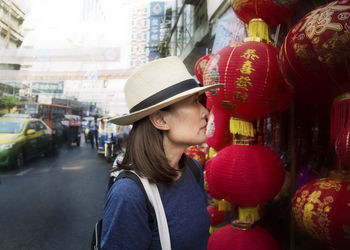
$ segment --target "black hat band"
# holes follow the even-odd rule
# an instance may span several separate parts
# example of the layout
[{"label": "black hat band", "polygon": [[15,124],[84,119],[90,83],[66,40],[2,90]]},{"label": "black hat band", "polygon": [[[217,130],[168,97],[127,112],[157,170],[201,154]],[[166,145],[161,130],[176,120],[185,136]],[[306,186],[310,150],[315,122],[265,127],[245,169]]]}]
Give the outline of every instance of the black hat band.
[{"label": "black hat band", "polygon": [[160,91],[153,95],[147,98],[133,107],[131,108],[129,112],[132,113],[145,109],[163,101],[176,95],[186,91],[201,86],[193,79],[189,79],[178,83]]}]

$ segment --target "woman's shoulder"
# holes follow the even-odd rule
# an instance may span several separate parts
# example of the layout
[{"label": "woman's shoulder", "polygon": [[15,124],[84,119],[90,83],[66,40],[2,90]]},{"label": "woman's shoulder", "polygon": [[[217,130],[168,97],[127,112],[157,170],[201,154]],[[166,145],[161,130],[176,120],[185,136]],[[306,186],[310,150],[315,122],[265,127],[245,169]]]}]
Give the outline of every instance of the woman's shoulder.
[{"label": "woman's shoulder", "polygon": [[144,203],[145,202],[145,198],[143,193],[141,189],[135,181],[129,178],[122,178],[115,181],[115,182],[111,187],[108,193],[108,195],[107,199],[110,200],[116,200],[121,201],[126,200],[129,202],[140,202]]}]

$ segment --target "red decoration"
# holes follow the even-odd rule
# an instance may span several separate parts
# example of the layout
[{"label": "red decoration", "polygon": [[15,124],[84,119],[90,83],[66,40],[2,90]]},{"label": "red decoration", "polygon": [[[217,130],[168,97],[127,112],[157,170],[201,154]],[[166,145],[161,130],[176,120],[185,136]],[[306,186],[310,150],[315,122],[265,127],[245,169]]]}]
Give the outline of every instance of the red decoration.
[{"label": "red decoration", "polygon": [[206,92],[208,98],[213,105],[227,109],[232,116],[250,120],[255,120],[260,118],[264,115],[277,110],[281,96],[285,89],[281,86],[284,82],[278,67],[278,49],[272,45],[261,42],[250,41],[234,45],[226,46],[213,56],[208,63],[204,73],[204,85],[208,85],[216,83],[220,83],[226,86]]},{"label": "red decoration", "polygon": [[232,6],[232,8],[238,17],[244,22],[248,24],[250,20],[256,18],[260,18],[264,20],[269,26],[274,26],[287,20],[298,6],[299,0],[238,0],[234,0]]},{"label": "red decoration", "polygon": [[186,149],[185,153],[191,157],[195,159],[200,163],[202,167],[204,167],[205,161],[205,148],[197,145],[193,146],[191,146]]},{"label": "red decoration", "polygon": [[231,145],[219,151],[215,157],[207,161],[206,170],[206,175],[208,186],[208,192],[213,198],[220,199],[224,199],[238,206],[247,207],[256,205],[270,200],[278,193],[284,182],[284,169],[283,164],[276,153],[268,148],[261,145],[252,145],[248,146],[242,145]]},{"label": "red decoration", "polygon": [[336,154],[337,154],[340,161],[346,165],[346,166],[343,167],[343,169],[350,169],[350,128],[346,129],[343,129],[339,135],[337,137],[335,144],[335,148]]},{"label": "red decoration", "polygon": [[230,118],[230,113],[222,108],[215,106],[213,106],[210,112],[208,122],[206,136],[207,134],[207,138],[206,143],[211,147],[218,151],[226,146],[231,145],[233,140],[232,135],[230,132],[229,124]]},{"label": "red decoration", "polygon": [[344,133],[344,130],[350,130],[350,93],[348,92],[347,92],[335,98],[332,105],[331,112],[331,126],[330,141],[333,145],[339,134],[340,133]]},{"label": "red decoration", "polygon": [[340,176],[319,179],[310,182],[301,187],[294,195],[292,203],[292,212],[299,226],[307,232],[313,237],[328,244],[336,249],[341,250],[350,249],[350,178],[350,174],[346,178]]},{"label": "red decoration", "polygon": [[213,206],[207,206],[207,210],[210,217],[210,225],[212,226],[216,226],[224,222],[226,218],[226,213],[223,211],[219,211],[218,208],[217,208]]},{"label": "red decoration", "polygon": [[344,0],[340,1],[335,1],[317,8],[309,13],[303,18],[291,29],[287,35],[280,51],[281,70],[286,80],[295,87],[296,97],[307,104],[328,104],[333,100],[335,96],[350,90],[350,76],[349,72],[350,58],[350,27],[349,23],[350,13],[350,0]]},{"label": "red decoration", "polygon": [[203,73],[208,62],[213,55],[214,54],[209,54],[202,57],[196,62],[195,67],[195,74],[199,82],[203,85]]},{"label": "red decoration", "polygon": [[210,236],[207,249],[210,250],[272,250],[276,250],[280,249],[277,243],[269,233],[264,229],[258,226],[256,226],[250,229],[240,229],[236,228],[231,225],[227,225],[217,230]]}]

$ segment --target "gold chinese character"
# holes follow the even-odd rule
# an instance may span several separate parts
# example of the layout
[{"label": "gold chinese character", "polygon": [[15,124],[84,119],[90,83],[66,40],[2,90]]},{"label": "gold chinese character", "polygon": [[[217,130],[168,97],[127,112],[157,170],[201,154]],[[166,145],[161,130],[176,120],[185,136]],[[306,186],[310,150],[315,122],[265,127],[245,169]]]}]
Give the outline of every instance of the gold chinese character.
[{"label": "gold chinese character", "polygon": [[245,58],[246,59],[250,59],[254,61],[256,59],[260,59],[258,58],[260,57],[255,54],[256,50],[254,49],[247,49],[241,57]]},{"label": "gold chinese character", "polygon": [[248,84],[249,86],[253,86],[253,85],[250,78],[247,76],[240,76],[235,82],[237,88],[240,88],[245,90],[248,91]]},{"label": "gold chinese character", "polygon": [[335,12],[339,12],[346,11],[350,9],[350,7],[346,5],[338,5],[338,1],[334,1],[325,6],[321,8],[316,9],[310,12],[306,18],[304,25],[300,27],[299,32],[305,31],[307,38],[311,40],[315,36],[321,35],[328,29],[336,31],[341,31],[343,27],[340,23],[332,22],[332,17]]},{"label": "gold chinese character", "polygon": [[254,71],[256,70],[252,67],[252,62],[250,61],[245,61],[241,68],[240,69],[236,69],[238,70],[243,74],[250,74]]},{"label": "gold chinese character", "polygon": [[233,93],[233,99],[240,102],[245,103],[248,97],[248,93],[246,92],[237,91]]}]

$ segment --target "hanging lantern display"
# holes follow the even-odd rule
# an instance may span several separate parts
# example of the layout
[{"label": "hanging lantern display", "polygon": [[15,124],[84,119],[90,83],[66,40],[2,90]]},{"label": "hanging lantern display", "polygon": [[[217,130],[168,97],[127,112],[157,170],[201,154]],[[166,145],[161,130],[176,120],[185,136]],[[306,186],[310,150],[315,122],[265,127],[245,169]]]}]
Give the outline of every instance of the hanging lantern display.
[{"label": "hanging lantern display", "polygon": [[350,130],[350,92],[346,92],[336,97],[333,102],[331,109],[331,126],[330,141],[333,145],[338,136],[341,133],[346,133],[346,130]]},{"label": "hanging lantern display", "polygon": [[214,54],[209,54],[202,57],[196,62],[195,67],[195,74],[199,82],[203,85],[203,73],[206,66],[208,62],[213,55]]},{"label": "hanging lantern display", "polygon": [[207,249],[210,250],[246,250],[250,249],[259,250],[276,250],[280,249],[277,243],[269,233],[264,229],[258,226],[254,226],[253,228],[244,228],[235,227],[232,225],[227,225],[222,227],[217,230],[210,236]]},{"label": "hanging lantern display", "polygon": [[209,115],[207,128],[206,135],[207,137],[206,142],[208,146],[212,148],[216,151],[218,151],[226,146],[231,145],[232,143],[232,135],[230,132],[229,125],[230,117],[230,113],[226,110],[217,106],[213,106],[211,110]]},{"label": "hanging lantern display", "polygon": [[329,178],[318,179],[310,182],[298,189],[293,198],[292,203],[292,211],[298,225],[311,235],[313,237],[327,244],[336,249],[342,249],[340,250],[350,249],[350,178],[350,174],[347,172],[337,173],[339,172],[332,172]]},{"label": "hanging lantern display", "polygon": [[337,137],[335,144],[335,150],[337,155],[339,159],[345,166],[343,166],[343,169],[349,169],[350,171],[350,127],[347,129],[343,129],[339,134]]},{"label": "hanging lantern display", "polygon": [[203,168],[205,164],[205,155],[206,155],[204,147],[198,146],[200,145],[194,145],[196,146],[192,146],[188,147],[185,151],[185,155],[186,154],[195,159],[200,163]]},{"label": "hanging lantern display", "polygon": [[349,22],[350,14],[350,0],[344,0],[340,1],[335,1],[317,8],[309,13],[303,18],[289,31],[281,48],[279,57],[281,62],[280,67],[284,77],[295,89],[296,98],[309,105],[313,104],[317,105],[324,104],[328,105],[335,96],[350,90],[349,80],[350,81],[349,67],[350,63],[350,26]]},{"label": "hanging lantern display", "polygon": [[299,0],[249,0],[251,1],[243,0],[235,0],[232,4],[232,8],[235,13],[242,21],[248,24],[250,20],[256,18],[260,18],[264,20],[269,26],[274,26],[281,23],[286,21],[292,14],[298,6]]},{"label": "hanging lantern display", "polygon": [[244,207],[256,206],[257,204],[269,201],[278,193],[284,182],[284,171],[283,164],[276,153],[268,148],[261,145],[252,145],[248,146],[242,145],[231,145],[219,151],[216,156],[208,161],[206,168],[206,176],[208,187],[208,192],[213,198],[220,199],[224,199],[236,205]]}]

